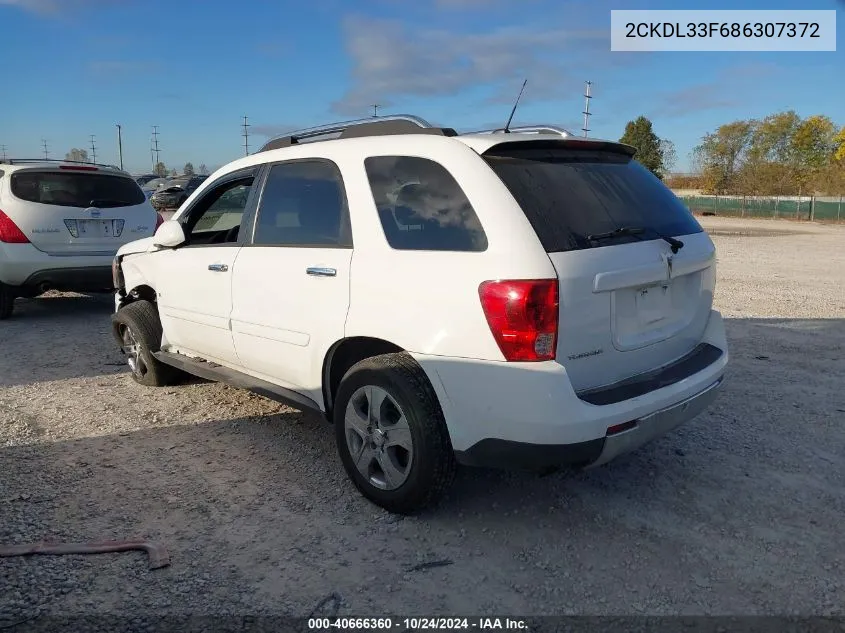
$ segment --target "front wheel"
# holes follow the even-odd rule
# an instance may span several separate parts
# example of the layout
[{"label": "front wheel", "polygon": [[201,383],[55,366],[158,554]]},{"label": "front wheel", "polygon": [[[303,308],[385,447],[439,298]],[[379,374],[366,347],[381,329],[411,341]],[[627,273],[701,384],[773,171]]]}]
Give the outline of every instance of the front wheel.
[{"label": "front wheel", "polygon": [[333,415],[339,453],[345,469],[357,488],[365,497],[389,511],[401,514],[412,514],[436,502],[452,484],[456,468],[455,459],[444,417],[435,393],[422,369],[410,356],[404,353],[394,353],[366,359],[353,366],[344,377],[339,387]]},{"label": "front wheel", "polygon": [[133,380],[144,386],[164,386],[173,384],[178,376],[179,371],[157,360],[152,354],[160,349],[162,334],[162,328],[155,306],[149,301],[139,300],[120,309],[113,317],[116,336],[119,340],[122,350],[126,356]]}]

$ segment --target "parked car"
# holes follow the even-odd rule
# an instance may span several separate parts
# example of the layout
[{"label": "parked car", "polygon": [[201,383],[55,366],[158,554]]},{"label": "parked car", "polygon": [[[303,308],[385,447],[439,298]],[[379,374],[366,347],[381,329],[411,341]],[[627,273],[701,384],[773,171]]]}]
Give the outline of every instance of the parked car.
[{"label": "parked car", "polygon": [[156,178],[145,183],[147,184],[142,185],[142,190],[148,200],[155,192],[164,187],[170,182],[171,178]]},{"label": "parked car", "polygon": [[148,202],[136,181],[127,173],[111,166],[40,160],[8,159],[0,162],[0,320],[12,315],[15,297],[36,297],[49,289],[68,291],[112,291],[111,263],[119,246],[139,238],[152,236],[161,219]]},{"label": "parked car", "polygon": [[722,382],[729,355],[722,316],[712,308],[715,278],[715,246],[686,207],[620,143],[574,138],[554,127],[461,135],[402,115],[294,133],[222,168],[150,237],[120,248],[114,263],[116,300],[113,329],[135,381],[146,386],[167,385],[182,371],[244,387],[324,414],[334,425],[339,453],[348,475],[364,496],[392,512],[411,513],[437,499],[448,487],[457,464],[540,470],[601,465],[695,417],[714,400]]},{"label": "parked car", "polygon": [[194,175],[190,176],[178,177],[172,179],[151,195],[150,200],[153,207],[160,211],[177,208],[209,177],[204,175]]},{"label": "parked car", "polygon": [[159,176],[155,174],[144,174],[146,175],[139,176],[135,178],[136,182],[142,187],[151,181],[159,178]]}]

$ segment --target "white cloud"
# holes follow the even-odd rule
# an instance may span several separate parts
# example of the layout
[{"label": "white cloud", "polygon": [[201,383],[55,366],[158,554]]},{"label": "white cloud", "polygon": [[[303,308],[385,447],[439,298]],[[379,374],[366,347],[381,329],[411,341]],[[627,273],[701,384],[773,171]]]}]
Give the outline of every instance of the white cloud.
[{"label": "white cloud", "polygon": [[484,33],[459,33],[436,29],[414,29],[399,21],[350,16],[344,22],[346,47],[352,62],[352,86],[342,98],[333,104],[333,109],[340,114],[361,114],[374,102],[388,107],[397,99],[413,97],[445,96],[477,88],[487,89],[491,102],[512,103],[524,78],[530,80],[524,99],[555,99],[570,92],[584,78],[571,76],[571,69],[586,60],[594,67],[610,62],[609,33],[605,30],[587,30],[563,27],[543,30],[527,27],[507,27]]},{"label": "white cloud", "polygon": [[108,5],[117,5],[128,4],[128,0],[0,0],[0,6],[10,6],[19,8],[23,10],[45,16],[54,16],[62,14],[68,14],[82,9],[91,8],[96,8]]}]

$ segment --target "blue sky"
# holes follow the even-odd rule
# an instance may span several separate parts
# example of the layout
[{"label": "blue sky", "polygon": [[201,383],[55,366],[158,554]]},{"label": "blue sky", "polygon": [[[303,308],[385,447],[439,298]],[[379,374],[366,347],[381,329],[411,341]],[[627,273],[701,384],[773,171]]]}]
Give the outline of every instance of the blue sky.
[{"label": "blue sky", "polygon": [[53,158],[62,157],[72,147],[90,147],[90,134],[96,136],[98,162],[117,162],[116,122],[123,126],[124,165],[135,172],[149,171],[151,126],[158,125],[162,161],[179,169],[187,161],[213,168],[243,155],[242,116],[248,114],[253,150],[269,136],[293,128],[370,115],[372,102],[382,104],[380,113],[411,112],[439,124],[464,129],[503,124],[524,77],[529,82],[515,121],[526,123],[558,123],[578,131],[582,126],[584,79],[593,81],[591,136],[618,139],[627,121],[643,113],[653,120],[657,134],[676,143],[679,171],[688,167],[688,154],[704,133],[727,121],[756,117],[791,108],[803,116],[825,114],[845,126],[845,0],[744,0],[720,8],[745,9],[838,9],[837,52],[802,53],[622,53],[609,51],[610,9],[717,8],[711,2],[574,0],[243,0],[238,3],[216,0],[168,2],[147,0],[0,0],[0,39],[4,52],[4,87],[0,101],[0,141],[9,156],[43,156],[41,140],[46,139]]}]

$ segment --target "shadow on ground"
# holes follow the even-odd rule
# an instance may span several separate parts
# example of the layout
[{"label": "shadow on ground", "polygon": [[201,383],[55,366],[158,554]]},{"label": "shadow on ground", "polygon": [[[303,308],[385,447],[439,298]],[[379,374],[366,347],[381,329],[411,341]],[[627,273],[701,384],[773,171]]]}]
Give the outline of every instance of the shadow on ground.
[{"label": "shadow on ground", "polygon": [[[98,611],[283,612],[304,614],[332,591],[343,597],[342,613],[672,613],[840,612],[845,543],[840,521],[845,514],[845,433],[843,320],[728,320],[732,362],[725,390],[713,407],[694,421],[633,454],[593,471],[545,476],[462,469],[451,493],[438,507],[412,519],[391,516],[363,500],[348,481],[337,459],[331,427],[315,417],[296,413],[154,427],[129,433],[0,449],[0,461],[7,476],[0,479],[0,543],[42,540],[78,541],[147,536],[168,546],[173,566],[154,572],[146,571],[142,554],[1,561],[0,596],[5,582],[24,587],[51,612],[74,611],[79,603]],[[71,337],[98,311],[86,307],[64,330]],[[408,571],[418,563],[449,562],[425,571]],[[40,362],[35,354],[27,359],[33,373]]]}]

